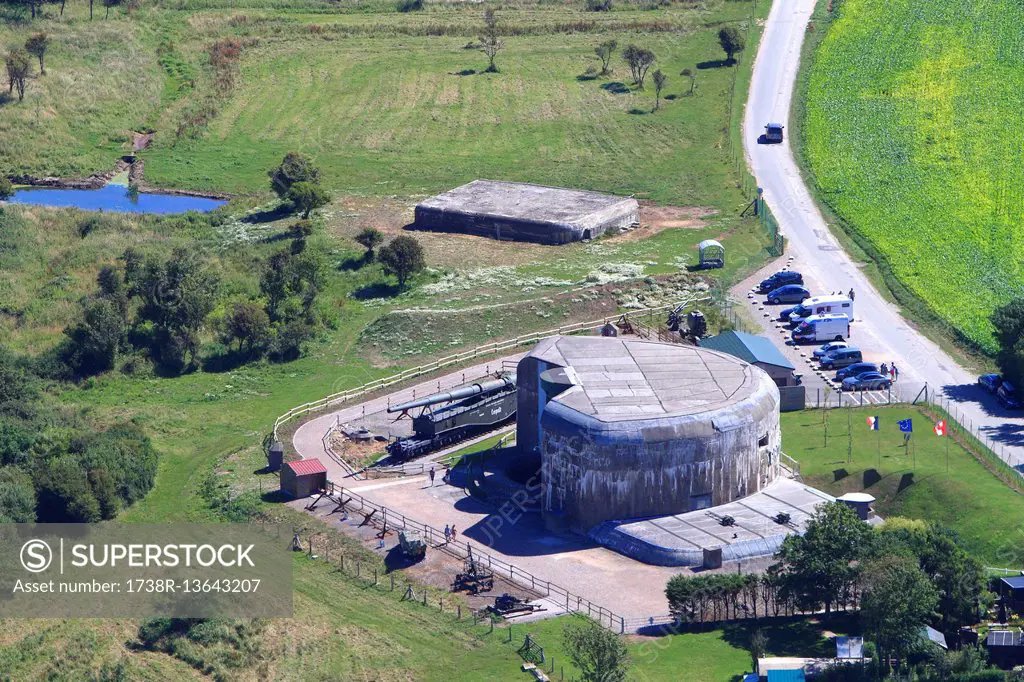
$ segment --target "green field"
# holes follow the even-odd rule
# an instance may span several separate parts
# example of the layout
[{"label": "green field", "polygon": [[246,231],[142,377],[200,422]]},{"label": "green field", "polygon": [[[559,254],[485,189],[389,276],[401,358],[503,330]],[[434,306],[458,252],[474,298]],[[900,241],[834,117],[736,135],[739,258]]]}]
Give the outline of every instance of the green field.
[{"label": "green field", "polygon": [[[883,517],[900,516],[941,522],[958,532],[965,547],[986,565],[998,567],[1020,567],[1020,528],[1024,526],[1024,506],[1021,494],[1012,490],[972,455],[950,439],[937,437],[932,431],[933,421],[919,408],[910,406],[828,410],[828,440],[826,446],[822,410],[812,410],[782,414],[783,450],[798,461],[805,482],[835,495],[862,490],[877,497],[876,511]],[[914,430],[911,447],[904,447],[897,421],[911,418]],[[878,432],[868,430],[866,416],[880,416],[882,426]],[[853,450],[848,454],[851,433]]]},{"label": "green field", "polygon": [[1008,0],[966,5],[939,0],[911,1],[844,0],[811,66],[803,127],[804,151],[823,198],[849,228],[903,285],[928,305],[961,340],[990,352],[995,349],[988,317],[993,308],[1024,292],[1023,243],[1018,229],[1024,214],[1024,147],[1021,140],[1023,13],[1019,3]]}]

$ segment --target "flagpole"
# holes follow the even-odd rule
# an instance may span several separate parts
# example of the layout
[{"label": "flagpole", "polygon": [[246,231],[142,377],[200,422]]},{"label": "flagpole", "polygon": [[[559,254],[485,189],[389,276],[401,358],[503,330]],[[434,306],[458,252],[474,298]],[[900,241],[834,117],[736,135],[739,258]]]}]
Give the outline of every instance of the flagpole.
[{"label": "flagpole", "polygon": [[879,475],[880,473],[880,430],[876,428],[876,440],[878,455],[878,463]]},{"label": "flagpole", "polygon": [[946,439],[946,473],[949,474],[949,439],[948,434],[945,430],[943,435]]}]

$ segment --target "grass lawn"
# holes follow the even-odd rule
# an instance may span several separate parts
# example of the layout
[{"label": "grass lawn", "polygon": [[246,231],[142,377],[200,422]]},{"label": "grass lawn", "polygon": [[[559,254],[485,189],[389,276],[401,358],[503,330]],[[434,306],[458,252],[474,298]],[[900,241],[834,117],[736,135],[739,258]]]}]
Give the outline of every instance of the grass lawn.
[{"label": "grass lawn", "polygon": [[950,12],[949,4],[940,0],[884,2],[880,0],[844,1],[811,66],[803,126],[804,150],[823,198],[855,234],[865,240],[900,282],[921,299],[963,339],[990,352],[995,348],[988,316],[995,307],[1020,294],[1024,273],[1021,268],[1024,245],[1017,229],[1022,217],[1020,194],[1024,148],[1019,143],[1021,73],[1015,56],[1024,40],[1020,4],[1007,0],[986,3],[964,12]]},{"label": "grass lawn", "polygon": [[[986,565],[1000,567],[1020,567],[1020,530],[1024,525],[1024,505],[1020,494],[1010,489],[969,453],[947,437],[936,437],[932,431],[933,422],[916,406],[891,406],[828,411],[828,442],[826,446],[822,411],[812,410],[782,414],[783,450],[799,462],[804,480],[809,484],[835,495],[862,490],[876,496],[875,510],[882,516],[900,516],[938,521],[956,530],[967,549]],[[897,421],[912,418],[914,431],[911,448],[905,448]],[[881,429],[877,432],[868,430],[866,416],[880,416]],[[852,427],[852,452],[848,453],[850,427]]]},{"label": "grass lawn", "polygon": [[[742,679],[742,672],[753,670],[749,649],[750,637],[757,624],[741,623],[699,632],[690,632],[657,637],[631,636],[626,639],[633,663],[632,678],[638,682],[669,680],[681,682],[735,682]],[[767,638],[766,653],[771,656],[835,656],[834,642],[824,635],[826,631],[835,635],[858,634],[860,629],[855,619],[842,614],[825,621],[814,619],[783,620],[759,625]],[[556,673],[552,679],[558,679],[564,666],[566,679],[579,674],[569,661],[562,645],[562,630],[572,617],[563,618],[513,626],[513,636],[518,642],[527,631],[544,647],[550,671],[550,658],[554,657]]]}]

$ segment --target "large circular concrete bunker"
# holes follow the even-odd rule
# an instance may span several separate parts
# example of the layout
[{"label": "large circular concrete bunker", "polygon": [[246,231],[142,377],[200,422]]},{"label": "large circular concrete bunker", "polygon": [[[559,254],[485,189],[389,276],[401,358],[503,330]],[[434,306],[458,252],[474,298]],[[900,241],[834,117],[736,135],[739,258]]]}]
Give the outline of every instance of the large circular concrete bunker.
[{"label": "large circular concrete bunker", "polygon": [[543,486],[542,505],[548,525],[585,532],[603,521],[669,515],[720,505],[753,494],[779,476],[780,468],[779,390],[766,372],[730,355],[692,346],[600,337],[553,337],[542,341],[519,364],[517,441],[522,453],[540,457]]}]

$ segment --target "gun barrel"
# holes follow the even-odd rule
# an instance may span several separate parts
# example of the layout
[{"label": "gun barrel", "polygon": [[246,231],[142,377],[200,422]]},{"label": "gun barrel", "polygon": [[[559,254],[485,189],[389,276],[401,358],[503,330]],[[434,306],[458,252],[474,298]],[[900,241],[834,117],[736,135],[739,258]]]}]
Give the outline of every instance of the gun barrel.
[{"label": "gun barrel", "polygon": [[447,392],[441,392],[411,401],[391,406],[387,409],[388,413],[400,412],[416,408],[459,400],[477,395],[488,394],[516,386],[516,373],[511,373],[500,378],[475,383]]}]

